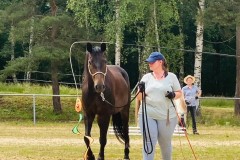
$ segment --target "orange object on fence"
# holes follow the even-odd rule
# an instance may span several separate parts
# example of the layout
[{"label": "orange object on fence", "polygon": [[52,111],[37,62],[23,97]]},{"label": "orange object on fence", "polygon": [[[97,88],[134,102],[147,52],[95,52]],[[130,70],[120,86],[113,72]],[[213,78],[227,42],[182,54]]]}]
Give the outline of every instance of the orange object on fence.
[{"label": "orange object on fence", "polygon": [[82,109],[82,103],[80,98],[78,97],[76,100],[75,108],[76,112],[80,112]]}]

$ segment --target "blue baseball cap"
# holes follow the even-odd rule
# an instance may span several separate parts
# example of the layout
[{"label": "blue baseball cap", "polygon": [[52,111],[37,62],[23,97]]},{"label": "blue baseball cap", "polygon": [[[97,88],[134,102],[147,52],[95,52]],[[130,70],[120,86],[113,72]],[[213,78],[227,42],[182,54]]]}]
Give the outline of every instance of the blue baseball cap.
[{"label": "blue baseball cap", "polygon": [[149,56],[145,61],[145,62],[152,63],[156,61],[157,60],[165,60],[165,57],[159,52],[152,52]]}]

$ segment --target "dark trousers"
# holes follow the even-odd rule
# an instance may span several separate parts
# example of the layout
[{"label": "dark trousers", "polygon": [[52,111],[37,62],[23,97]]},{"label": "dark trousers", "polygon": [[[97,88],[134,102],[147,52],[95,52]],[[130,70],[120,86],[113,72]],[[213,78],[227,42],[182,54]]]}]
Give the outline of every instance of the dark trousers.
[{"label": "dark trousers", "polygon": [[189,112],[190,112],[192,120],[192,126],[193,132],[197,132],[196,123],[196,106],[187,106],[187,116]]}]

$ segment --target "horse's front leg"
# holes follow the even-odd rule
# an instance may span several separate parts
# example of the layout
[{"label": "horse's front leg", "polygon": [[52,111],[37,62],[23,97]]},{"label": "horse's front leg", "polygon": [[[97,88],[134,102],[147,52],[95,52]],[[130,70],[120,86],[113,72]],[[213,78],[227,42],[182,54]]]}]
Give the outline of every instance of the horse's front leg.
[{"label": "horse's front leg", "polygon": [[97,123],[98,121],[98,125],[100,129],[100,139],[99,137],[100,149],[98,159],[99,160],[104,160],[104,151],[107,141],[107,132],[109,125],[110,119],[110,115],[105,115],[101,116],[98,116]]},{"label": "horse's front leg", "polygon": [[95,157],[91,149],[90,145],[92,140],[91,135],[92,124],[95,117],[95,115],[94,114],[90,115],[89,114],[85,114],[84,120],[85,126],[85,134],[84,139],[87,149],[87,150],[84,156],[84,160],[95,160]]}]

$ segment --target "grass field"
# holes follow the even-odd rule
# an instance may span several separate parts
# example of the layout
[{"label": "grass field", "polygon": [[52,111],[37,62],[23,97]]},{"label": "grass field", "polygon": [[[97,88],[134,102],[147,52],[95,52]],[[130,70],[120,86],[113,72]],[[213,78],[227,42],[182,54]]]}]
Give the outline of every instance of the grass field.
[{"label": "grass field", "polygon": [[[52,97],[40,96],[36,96],[36,125],[33,125],[33,100],[31,96],[0,96],[0,160],[81,160],[86,149],[83,139],[83,135],[76,135],[71,132],[72,128],[77,124],[78,116],[74,109],[75,101],[76,97],[61,97],[61,101],[63,112],[62,114],[53,114]],[[191,126],[188,130],[188,137],[198,160],[240,160],[240,118],[234,115],[234,100],[210,99],[201,99],[201,110],[202,116],[197,117],[197,124],[200,135],[192,135]],[[51,94],[51,87],[26,84],[4,84],[0,83],[0,93]],[[196,160],[185,136],[174,136],[173,141],[173,160]],[[114,135],[108,135],[108,143],[105,150],[106,160],[119,160],[123,158],[123,145],[118,142]],[[131,160],[142,160],[142,140],[141,136],[130,136],[130,156]],[[94,124],[92,135],[95,140],[92,147],[94,153],[97,158],[99,149],[98,134],[98,127]],[[75,89],[61,86],[61,94],[76,94]],[[132,103],[130,111],[130,126],[134,126],[134,103]],[[156,160],[160,160],[160,150],[157,146]],[[83,122],[78,129],[84,133]]]},{"label": "grass field", "polygon": [[[32,123],[4,122],[0,122],[0,159],[3,160],[81,160],[86,149],[82,135],[76,135],[71,132],[72,129],[76,123],[41,123],[34,126]],[[212,127],[199,126],[200,135],[192,135],[190,129],[189,132],[188,137],[196,155],[197,159],[219,160],[238,160],[240,156],[239,147],[240,149],[240,140],[239,135],[240,131],[240,127],[220,126],[210,126]],[[195,159],[185,136],[177,136],[179,135],[173,137],[173,144],[174,148],[173,153],[173,159],[184,160],[190,160]],[[108,142],[105,152],[107,160],[118,160],[123,158],[123,145],[119,143],[114,135],[108,135]],[[142,159],[141,154],[142,144],[142,140],[141,136],[131,136],[130,158],[133,160],[138,160]],[[98,130],[97,126],[93,126],[93,135],[92,135],[95,140],[92,147],[95,155],[97,156],[99,147],[98,138]],[[154,159],[161,159],[159,147],[157,147],[156,158]],[[78,129],[83,132],[83,125],[81,124]]]}]

